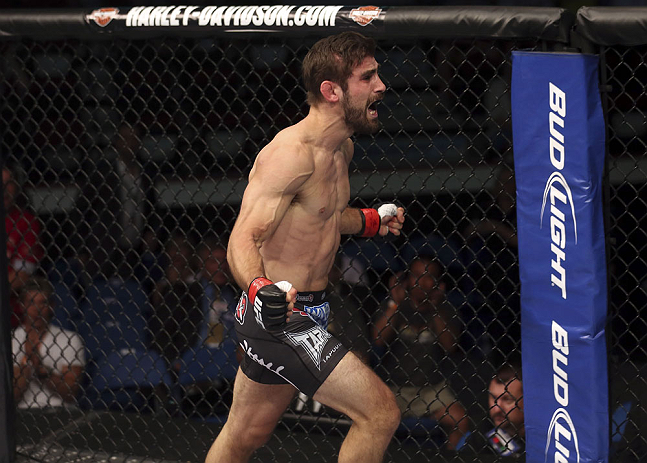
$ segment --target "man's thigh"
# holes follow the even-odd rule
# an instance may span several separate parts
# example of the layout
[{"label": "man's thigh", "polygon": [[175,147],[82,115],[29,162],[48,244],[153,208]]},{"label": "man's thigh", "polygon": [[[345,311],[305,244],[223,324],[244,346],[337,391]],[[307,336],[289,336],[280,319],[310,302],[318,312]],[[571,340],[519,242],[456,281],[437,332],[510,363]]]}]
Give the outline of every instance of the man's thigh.
[{"label": "man's thigh", "polygon": [[380,378],[353,353],[349,351],[338,364],[315,394],[313,398],[321,403],[349,416],[352,420],[361,419],[370,419],[370,415],[383,407],[387,400],[392,400],[393,394]]},{"label": "man's thigh", "polygon": [[289,384],[278,385],[274,384],[262,384],[249,379],[239,368],[234,385],[233,401],[228,419],[229,425],[244,429],[252,427],[259,428],[264,432],[271,432],[294,396],[297,389]]}]

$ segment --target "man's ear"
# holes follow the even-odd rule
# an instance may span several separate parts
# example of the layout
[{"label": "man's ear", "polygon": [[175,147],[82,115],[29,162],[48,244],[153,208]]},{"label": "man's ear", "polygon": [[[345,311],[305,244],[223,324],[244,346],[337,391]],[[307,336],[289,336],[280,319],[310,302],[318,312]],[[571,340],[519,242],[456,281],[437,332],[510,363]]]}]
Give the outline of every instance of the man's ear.
[{"label": "man's ear", "polygon": [[324,80],[320,85],[320,91],[325,100],[332,103],[339,101],[342,91],[340,86],[329,80]]}]

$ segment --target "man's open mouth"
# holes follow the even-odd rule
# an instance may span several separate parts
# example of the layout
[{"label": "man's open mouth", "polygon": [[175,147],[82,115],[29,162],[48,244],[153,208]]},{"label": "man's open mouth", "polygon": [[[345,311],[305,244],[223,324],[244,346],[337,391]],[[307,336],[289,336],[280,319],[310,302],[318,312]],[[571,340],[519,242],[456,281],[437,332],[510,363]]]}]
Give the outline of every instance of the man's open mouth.
[{"label": "man's open mouth", "polygon": [[377,109],[377,104],[380,102],[376,100],[368,106],[368,114],[373,117],[377,117],[378,112]]}]

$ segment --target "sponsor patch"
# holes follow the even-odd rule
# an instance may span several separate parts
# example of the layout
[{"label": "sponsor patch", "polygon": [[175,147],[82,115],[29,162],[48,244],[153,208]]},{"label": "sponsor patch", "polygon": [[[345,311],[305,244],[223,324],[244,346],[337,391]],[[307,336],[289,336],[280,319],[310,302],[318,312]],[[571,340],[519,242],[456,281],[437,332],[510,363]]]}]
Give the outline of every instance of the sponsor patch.
[{"label": "sponsor patch", "polygon": [[567,461],[571,461],[580,462],[580,453],[578,437],[573,421],[569,413],[563,408],[558,408],[554,413],[551,419],[547,433],[545,449],[545,462],[552,461],[558,462]]},{"label": "sponsor patch", "polygon": [[252,348],[248,344],[247,340],[243,340],[243,342],[239,344],[245,353],[247,355],[255,362],[280,376],[281,371],[285,369],[285,367],[281,365],[274,366],[272,362],[267,362],[261,357],[252,351]]},{"label": "sponsor patch", "polygon": [[323,327],[327,327],[330,310],[330,306],[328,302],[324,302],[324,303],[317,306],[304,306],[304,311],[311,316],[314,321],[319,325]]},{"label": "sponsor patch", "polygon": [[509,435],[506,431],[500,428],[496,428],[487,432],[486,436],[491,446],[495,452],[503,456],[509,456],[518,453],[521,449],[521,445],[518,444],[513,437]]},{"label": "sponsor patch", "polygon": [[95,10],[87,16],[87,19],[95,22],[98,26],[103,27],[107,26],[117,15],[119,12],[119,8],[100,8],[102,9]]},{"label": "sponsor patch", "polygon": [[243,293],[239,301],[235,311],[235,317],[238,322],[242,325],[244,324],[245,314],[246,314],[247,302],[247,294]]},{"label": "sponsor patch", "polygon": [[563,299],[567,300],[567,268],[563,265],[567,260],[566,240],[567,230],[567,210],[565,206],[570,206],[575,244],[578,242],[577,221],[571,188],[561,172],[565,165],[566,127],[566,93],[551,82],[549,86],[549,102],[550,110],[548,115],[550,132],[549,141],[549,156],[551,164],[556,170],[552,173],[546,182],[540,214],[540,228],[543,228],[544,213],[548,205],[550,212],[550,233],[551,241],[550,246],[552,255],[551,264],[552,272],[550,276],[551,284],[559,289]]},{"label": "sponsor patch", "polygon": [[380,15],[382,9],[376,6],[365,6],[353,9],[352,9],[349,15],[352,20],[361,26],[365,26],[369,24]]},{"label": "sponsor patch", "polygon": [[262,302],[260,298],[256,297],[254,303],[254,312],[256,321],[262,329],[266,329],[263,322],[262,317]]},{"label": "sponsor patch", "polygon": [[314,295],[311,293],[307,294],[297,294],[296,299],[297,302],[308,302],[312,303],[314,300]]}]

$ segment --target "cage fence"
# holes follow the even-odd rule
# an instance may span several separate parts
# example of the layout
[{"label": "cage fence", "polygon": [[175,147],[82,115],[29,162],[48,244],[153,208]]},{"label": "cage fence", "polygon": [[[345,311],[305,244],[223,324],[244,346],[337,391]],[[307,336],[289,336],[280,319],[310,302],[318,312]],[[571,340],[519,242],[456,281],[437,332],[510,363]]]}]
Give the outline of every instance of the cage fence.
[{"label": "cage fence", "polygon": [[[0,145],[3,154],[14,370],[18,378],[23,359],[39,357],[35,378],[40,390],[24,383],[16,394],[18,456],[45,461],[202,461],[230,409],[234,379],[242,353],[234,332],[234,312],[240,293],[226,265],[227,242],[255,156],[279,131],[303,118],[309,109],[300,81],[301,61],[320,34],[261,34],[88,38],[10,37],[0,42],[3,139]],[[481,33],[459,37],[376,36],[380,75],[388,90],[379,108],[382,130],[375,135],[354,137],[355,153],[349,169],[352,206],[371,207],[386,201],[402,205],[408,211],[404,234],[387,239],[344,237],[328,281],[332,314],[329,329],[390,384],[403,407],[403,418],[387,454],[388,461],[494,461],[499,457],[469,441],[460,452],[451,451],[466,430],[489,430],[488,381],[502,364],[520,365],[520,310],[510,104],[511,50],[548,50],[560,46],[562,38],[533,38],[531,33],[502,38]],[[645,71],[643,47],[603,47],[603,77],[612,89],[608,95],[611,265],[610,300],[611,352],[623,373],[613,397],[614,438],[628,455],[644,455],[641,432],[644,348],[643,342],[645,175]],[[347,417],[299,393],[282,418],[270,443],[255,454],[254,461],[332,461],[351,423]],[[401,304],[401,321],[394,331],[374,329],[390,304]],[[49,322],[49,337],[33,343],[24,320],[34,318]],[[439,300],[432,315],[420,315],[432,298]]]}]

